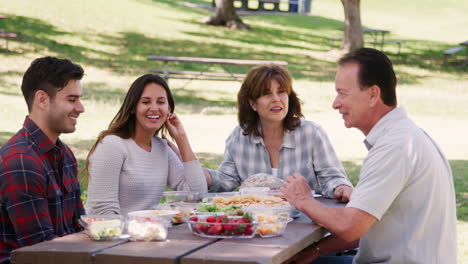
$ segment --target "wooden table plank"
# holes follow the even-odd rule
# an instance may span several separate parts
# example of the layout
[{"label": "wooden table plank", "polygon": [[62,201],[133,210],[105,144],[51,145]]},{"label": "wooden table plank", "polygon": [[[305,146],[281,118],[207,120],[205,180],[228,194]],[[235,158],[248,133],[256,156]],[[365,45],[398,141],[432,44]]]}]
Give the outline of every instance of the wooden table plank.
[{"label": "wooden table plank", "polygon": [[256,237],[252,239],[224,239],[186,256],[182,260],[182,264],[199,264],[243,263],[281,263],[315,241],[320,239],[325,235],[326,231],[322,228],[314,224],[308,223],[302,223],[292,222],[287,226],[286,231],[282,236],[271,238],[264,238]]},{"label": "wooden table plank", "polygon": [[120,244],[125,243],[125,240],[101,241],[93,241],[83,232],[79,233],[73,234],[40,243],[30,246],[20,248],[16,250],[12,251],[11,260],[11,264],[41,264],[45,263],[50,264],[75,264],[92,263],[92,255],[100,250]]},{"label": "wooden table plank", "polygon": [[[293,222],[289,223],[285,232],[282,236],[271,238],[261,238],[257,236],[252,239],[224,239],[186,256],[181,261],[182,264],[216,264],[239,263],[247,264],[254,263],[260,264],[267,263],[281,263],[297,253],[312,243],[322,238],[327,232],[325,229],[315,224],[305,215],[301,213],[301,216]],[[325,205],[331,207],[343,207],[346,205],[335,200],[321,197],[316,199]]]},{"label": "wooden table plank", "polygon": [[176,258],[193,249],[216,241],[216,239],[208,239],[195,236],[191,234],[187,224],[182,224],[169,229],[168,238],[166,241],[143,242],[130,242],[111,248],[100,251],[95,256],[95,264],[140,264],[138,263],[144,264],[149,263],[174,264]]}]

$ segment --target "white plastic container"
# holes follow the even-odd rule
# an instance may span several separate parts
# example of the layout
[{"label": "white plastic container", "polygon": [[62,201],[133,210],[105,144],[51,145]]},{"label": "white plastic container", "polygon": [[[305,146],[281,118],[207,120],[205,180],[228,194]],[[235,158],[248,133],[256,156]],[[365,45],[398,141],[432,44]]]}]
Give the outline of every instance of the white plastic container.
[{"label": "white plastic container", "polygon": [[149,213],[148,211],[164,211],[162,210],[146,210],[140,211],[130,212],[127,217],[126,226],[130,241],[155,241],[166,240],[171,219],[174,214],[158,215]]},{"label": "white plastic container", "polygon": [[121,238],[123,231],[124,225],[124,221],[122,215],[82,215],[80,218],[80,223],[85,229],[85,231],[90,238],[94,240],[113,240]]}]

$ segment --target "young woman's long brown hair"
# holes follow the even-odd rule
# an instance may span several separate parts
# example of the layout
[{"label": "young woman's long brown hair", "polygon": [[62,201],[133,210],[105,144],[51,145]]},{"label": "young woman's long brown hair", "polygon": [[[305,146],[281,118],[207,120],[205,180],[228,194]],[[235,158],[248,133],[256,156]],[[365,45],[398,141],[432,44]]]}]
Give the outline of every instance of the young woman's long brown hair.
[{"label": "young woman's long brown hair", "polygon": [[[175,104],[173,96],[165,80],[160,76],[153,74],[148,74],[141,76],[134,81],[130,87],[127,93],[123,103],[115,117],[112,120],[109,125],[108,129],[101,131],[95,143],[91,149],[86,159],[86,165],[84,170],[89,178],[89,159],[91,155],[95,150],[97,145],[101,142],[104,137],[108,135],[115,135],[125,139],[131,138],[135,135],[136,119],[135,113],[136,111],[136,107],[146,86],[151,83],[155,83],[163,87],[167,94],[167,98],[170,108],[170,112],[173,113],[175,108]],[[165,124],[155,132],[156,136],[161,130],[161,136],[165,138],[166,130]]]}]

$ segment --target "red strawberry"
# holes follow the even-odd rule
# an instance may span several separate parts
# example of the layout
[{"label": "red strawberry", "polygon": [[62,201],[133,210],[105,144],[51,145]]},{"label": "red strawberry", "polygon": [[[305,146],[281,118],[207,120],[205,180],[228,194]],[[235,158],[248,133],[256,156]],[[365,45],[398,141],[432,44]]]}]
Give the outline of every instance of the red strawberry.
[{"label": "red strawberry", "polygon": [[253,231],[251,227],[247,227],[245,230],[245,235],[252,235],[253,233]]},{"label": "red strawberry", "polygon": [[212,235],[220,235],[223,230],[223,226],[219,224],[215,224],[211,225],[208,229],[207,234]]},{"label": "red strawberry", "polygon": [[202,224],[195,224],[197,225],[192,225],[192,229],[197,233],[204,233],[206,231],[204,225]]},{"label": "red strawberry", "polygon": [[228,222],[228,216],[224,215],[220,215],[222,216],[218,216],[218,219],[217,217],[216,222],[220,223],[224,223]]},{"label": "red strawberry", "polygon": [[239,218],[237,222],[240,223],[248,223],[248,220],[246,218],[242,217],[240,220]]},{"label": "red strawberry", "polygon": [[206,222],[212,223],[216,222],[216,218],[213,216],[209,216],[206,218]]},{"label": "red strawberry", "polygon": [[234,223],[235,220],[230,220],[225,224],[223,225],[224,229],[228,231],[233,231],[234,227],[234,225],[230,223]]},{"label": "red strawberry", "polygon": [[197,222],[198,221],[198,217],[196,216],[191,216],[190,219],[190,221]]}]

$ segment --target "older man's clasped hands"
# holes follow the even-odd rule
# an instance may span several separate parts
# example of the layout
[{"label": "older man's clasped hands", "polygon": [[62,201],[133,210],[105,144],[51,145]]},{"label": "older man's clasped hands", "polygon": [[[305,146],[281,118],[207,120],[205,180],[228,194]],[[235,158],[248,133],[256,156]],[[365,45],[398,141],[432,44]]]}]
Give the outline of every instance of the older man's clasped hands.
[{"label": "older man's clasped hands", "polygon": [[[302,205],[308,200],[314,199],[310,187],[306,180],[301,174],[296,172],[285,179],[285,183],[283,185],[280,189],[282,193],[282,197],[299,210],[303,211]],[[353,189],[349,186],[345,185],[340,185],[335,188],[334,192],[334,196],[338,201],[343,202],[348,202],[350,198]]]}]

